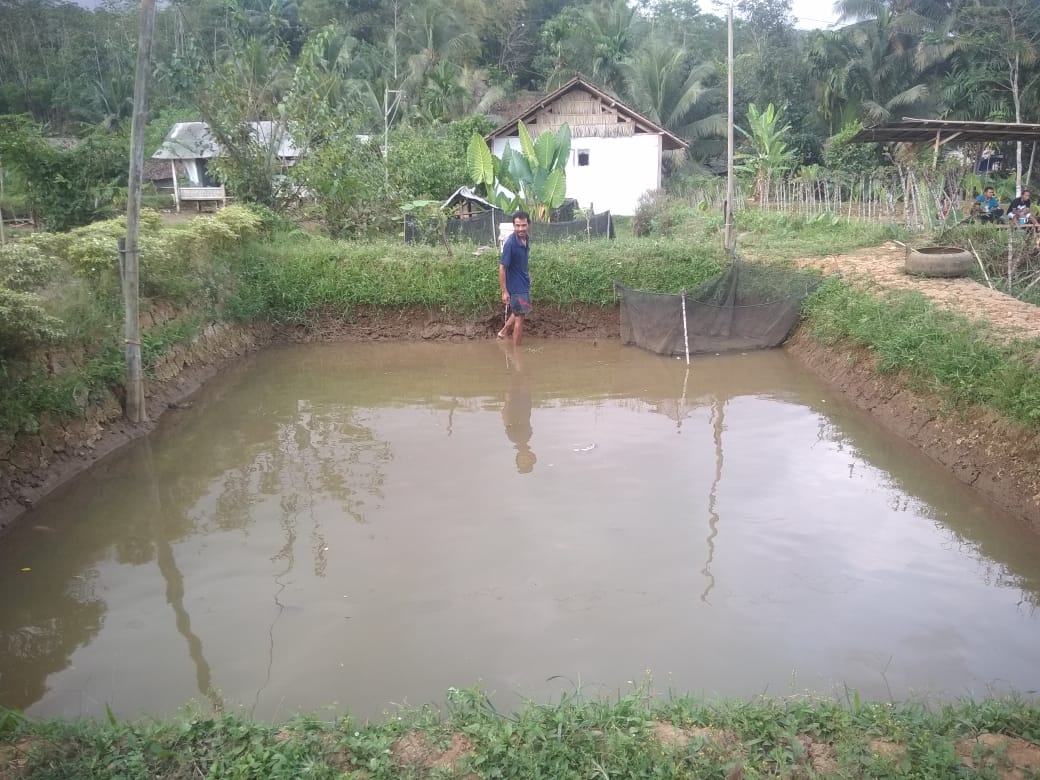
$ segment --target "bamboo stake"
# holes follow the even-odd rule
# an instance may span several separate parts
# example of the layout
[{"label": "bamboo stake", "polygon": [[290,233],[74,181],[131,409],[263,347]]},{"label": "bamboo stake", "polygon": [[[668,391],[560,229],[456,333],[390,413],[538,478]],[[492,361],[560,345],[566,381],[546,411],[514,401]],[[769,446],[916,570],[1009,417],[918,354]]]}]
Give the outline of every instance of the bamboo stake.
[{"label": "bamboo stake", "polygon": [[688,335],[687,322],[686,301],[685,290],[683,290],[681,294],[682,317],[684,336],[684,342],[686,365],[688,366],[690,362]]},{"label": "bamboo stake", "polygon": [[968,239],[969,245],[976,259],[986,281],[990,289],[994,289],[994,286],[989,276],[979,255],[970,239]]}]

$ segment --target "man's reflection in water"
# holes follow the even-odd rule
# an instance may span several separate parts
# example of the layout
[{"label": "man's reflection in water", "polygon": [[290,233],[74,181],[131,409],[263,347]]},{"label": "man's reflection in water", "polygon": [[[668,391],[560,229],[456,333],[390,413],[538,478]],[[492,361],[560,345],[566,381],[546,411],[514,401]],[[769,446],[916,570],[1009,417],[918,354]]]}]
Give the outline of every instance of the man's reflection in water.
[{"label": "man's reflection in water", "polygon": [[530,383],[519,351],[511,345],[499,344],[506,354],[507,366],[510,373],[510,381],[502,411],[502,415],[507,438],[513,443],[517,451],[516,464],[518,473],[524,474],[532,472],[537,458],[528,444],[532,435],[531,417],[532,401]]}]

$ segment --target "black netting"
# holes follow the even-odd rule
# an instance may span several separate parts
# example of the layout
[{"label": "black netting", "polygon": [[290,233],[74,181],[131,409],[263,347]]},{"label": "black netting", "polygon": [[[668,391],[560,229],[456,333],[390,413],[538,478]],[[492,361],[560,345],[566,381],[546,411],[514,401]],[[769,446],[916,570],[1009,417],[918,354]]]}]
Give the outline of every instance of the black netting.
[{"label": "black netting", "polygon": [[[720,275],[694,290],[678,294],[661,294],[631,290],[619,284],[615,285],[621,300],[621,338],[624,343],[638,346],[660,354],[684,355],[687,343],[691,354],[776,347],[782,344],[798,322],[801,302],[820,282],[819,277],[809,273],[787,270],[765,265],[735,261]],[[685,301],[685,339],[683,317],[683,297]]]},{"label": "black netting", "polygon": [[[558,241],[570,238],[615,238],[615,230],[610,211],[568,221],[531,222],[529,231],[532,241]],[[511,215],[497,208],[469,216],[449,218],[446,229],[450,241],[464,241],[481,245],[497,246],[500,223],[511,223]],[[405,219],[405,241],[411,243],[440,241],[439,229],[435,224],[424,222],[408,214]]]}]

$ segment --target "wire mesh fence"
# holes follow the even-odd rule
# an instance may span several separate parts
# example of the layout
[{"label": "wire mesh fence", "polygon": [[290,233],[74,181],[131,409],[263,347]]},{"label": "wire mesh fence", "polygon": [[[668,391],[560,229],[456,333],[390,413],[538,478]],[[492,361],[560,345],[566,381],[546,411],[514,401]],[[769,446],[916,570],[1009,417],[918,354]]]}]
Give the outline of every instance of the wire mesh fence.
[{"label": "wire mesh fence", "polygon": [[[827,214],[846,219],[903,226],[911,230],[934,229],[966,218],[972,195],[963,189],[960,172],[926,171],[899,166],[868,175],[856,176],[819,170],[792,177],[761,177],[754,181],[738,181],[735,186],[733,207],[736,212],[752,206],[805,217]],[[702,181],[682,189],[679,194],[705,209],[723,211],[726,194],[725,179]]]},{"label": "wire mesh fence", "polygon": [[[512,216],[499,209],[493,209],[462,217],[448,218],[446,224],[420,218],[409,213],[404,219],[404,238],[407,243],[435,243],[442,240],[442,228],[448,240],[454,242],[465,242],[481,245],[497,246],[500,234],[499,225],[511,223]],[[616,234],[614,222],[608,210],[599,214],[591,213],[573,220],[548,222],[531,222],[529,231],[532,241],[547,241],[613,239]]]}]

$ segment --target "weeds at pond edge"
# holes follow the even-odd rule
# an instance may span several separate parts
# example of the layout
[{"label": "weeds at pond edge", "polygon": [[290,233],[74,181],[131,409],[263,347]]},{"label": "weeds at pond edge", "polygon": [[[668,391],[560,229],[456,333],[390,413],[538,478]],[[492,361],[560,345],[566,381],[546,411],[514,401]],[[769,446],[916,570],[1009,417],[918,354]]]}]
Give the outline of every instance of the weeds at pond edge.
[{"label": "weeds at pond edge", "polygon": [[667,778],[841,777],[860,778],[1031,777],[1040,770],[1040,706],[1018,698],[941,705],[844,702],[806,697],[736,701],[674,697],[660,700],[639,687],[614,699],[589,699],[576,692],[552,704],[529,703],[516,713],[498,712],[482,690],[450,689],[444,707],[388,712],[383,722],[369,723],[345,716],[300,715],[280,724],[257,723],[238,715],[189,712],[169,721],[49,721],[28,719],[12,711],[0,712],[0,778],[336,778]]}]

